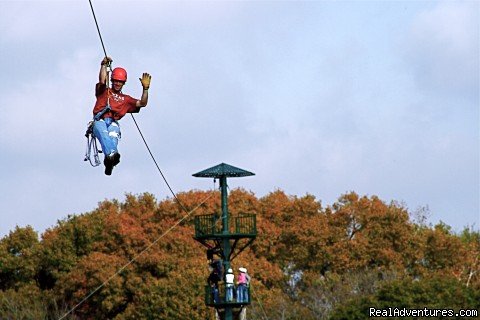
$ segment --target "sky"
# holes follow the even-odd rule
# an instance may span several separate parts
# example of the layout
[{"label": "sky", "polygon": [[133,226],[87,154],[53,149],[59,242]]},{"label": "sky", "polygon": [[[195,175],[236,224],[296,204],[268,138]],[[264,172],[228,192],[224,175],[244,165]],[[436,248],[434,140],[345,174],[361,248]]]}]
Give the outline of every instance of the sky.
[{"label": "sky", "polygon": [[[174,191],[211,190],[216,187],[212,180],[191,177],[195,173],[223,162],[253,172],[255,176],[229,179],[229,189],[243,188],[260,198],[279,189],[292,196],[314,195],[323,207],[331,205],[342,195],[353,191],[362,196],[377,196],[384,201],[401,203],[412,213],[426,211],[429,223],[443,222],[458,232],[468,226],[478,230],[480,223],[480,188],[479,41],[480,1],[106,1],[92,0],[107,54],[113,58],[113,65],[126,68],[129,76],[123,92],[137,98],[141,95],[140,74],[148,71],[152,76],[149,103],[135,118],[158,164]],[[124,200],[126,194],[152,193],[159,201],[171,196],[129,115],[120,120],[122,139],[119,145],[122,160],[109,177],[103,174],[103,166],[95,168],[83,161],[86,147],[85,130],[95,102],[94,88],[104,53],[88,1],[0,1],[0,176],[0,238],[16,227],[32,226],[40,234],[68,216],[93,211],[102,200]]]}]

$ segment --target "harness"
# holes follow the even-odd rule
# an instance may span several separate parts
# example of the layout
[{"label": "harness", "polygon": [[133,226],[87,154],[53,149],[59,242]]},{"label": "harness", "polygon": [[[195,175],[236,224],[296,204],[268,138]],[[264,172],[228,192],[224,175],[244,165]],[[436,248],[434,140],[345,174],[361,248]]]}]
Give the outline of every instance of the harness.
[{"label": "harness", "polygon": [[99,112],[94,116],[94,120],[96,121],[100,120],[105,113],[111,111],[111,108],[109,104],[109,93],[107,93],[107,104],[104,109]]},{"label": "harness", "polygon": [[[98,149],[97,144],[97,140],[93,132],[94,120],[90,120],[92,121],[89,121],[85,135],[87,139],[87,146],[84,161],[89,161],[91,165],[91,166],[95,167],[100,165],[101,163],[98,153],[102,153],[102,150]],[[93,150],[94,162],[93,161],[92,163],[91,154]]]},{"label": "harness", "polygon": [[[97,143],[97,139],[94,133],[93,129],[95,122],[100,120],[105,113],[111,110],[109,102],[109,93],[107,93],[107,104],[105,108],[94,116],[93,120],[89,121],[87,125],[87,129],[85,135],[87,139],[87,144],[85,156],[84,161],[89,161],[93,167],[99,166],[101,163],[98,154],[103,152],[98,148]],[[91,154],[93,150],[94,161],[92,163]]]},{"label": "harness", "polygon": [[[95,115],[94,114],[93,120],[89,121],[87,125],[87,129],[85,135],[87,139],[87,143],[85,156],[84,161],[89,161],[92,167],[100,166],[101,162],[98,154],[103,152],[98,148],[97,143],[97,139],[93,131],[93,128],[95,121],[99,121],[105,113],[111,111],[110,102],[109,104],[110,98],[110,90],[108,89],[109,83],[108,84],[109,71],[107,71],[107,77],[106,81],[107,91],[107,104],[104,109],[99,112]],[[91,155],[93,151],[93,161],[92,163]]]}]

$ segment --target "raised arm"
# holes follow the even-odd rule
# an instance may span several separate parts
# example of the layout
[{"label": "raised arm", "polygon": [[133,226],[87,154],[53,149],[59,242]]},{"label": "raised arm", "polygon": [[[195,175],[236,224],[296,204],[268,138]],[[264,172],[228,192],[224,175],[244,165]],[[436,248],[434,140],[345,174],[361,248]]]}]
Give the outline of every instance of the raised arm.
[{"label": "raised arm", "polygon": [[148,92],[151,80],[151,75],[147,73],[143,73],[142,77],[140,78],[139,79],[142,85],[143,89],[141,98],[137,101],[136,106],[139,107],[143,107],[147,105],[148,101]]},{"label": "raised arm", "polygon": [[109,57],[104,57],[101,63],[101,65],[99,75],[99,83],[102,84],[106,84],[107,76],[107,68],[111,63],[113,60]]}]

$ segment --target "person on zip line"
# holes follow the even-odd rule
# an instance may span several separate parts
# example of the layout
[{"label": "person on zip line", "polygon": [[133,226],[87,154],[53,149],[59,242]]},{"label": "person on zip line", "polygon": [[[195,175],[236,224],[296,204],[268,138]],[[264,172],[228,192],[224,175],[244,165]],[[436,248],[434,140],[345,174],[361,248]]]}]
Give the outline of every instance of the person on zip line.
[{"label": "person on zip line", "polygon": [[122,89],[127,80],[127,74],[126,70],[120,67],[114,68],[111,75],[111,89],[107,85],[107,79],[108,75],[107,68],[113,60],[109,57],[106,57],[102,60],[99,75],[99,81],[96,85],[95,89],[96,101],[93,111],[94,118],[93,133],[100,143],[105,157],[104,162],[106,175],[111,175],[113,169],[120,161],[120,155],[117,148],[118,142],[121,136],[120,127],[118,121],[127,113],[138,113],[142,107],[146,106],[148,102],[148,92],[151,80],[151,75],[145,72],[140,79],[143,89],[142,94],[140,99],[135,99],[128,95],[122,93]]}]

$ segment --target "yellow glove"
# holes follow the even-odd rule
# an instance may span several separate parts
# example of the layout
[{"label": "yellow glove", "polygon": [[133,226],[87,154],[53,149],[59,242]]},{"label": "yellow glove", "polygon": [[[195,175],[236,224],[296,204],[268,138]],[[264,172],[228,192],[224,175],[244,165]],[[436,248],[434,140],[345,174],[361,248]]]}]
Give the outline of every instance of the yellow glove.
[{"label": "yellow glove", "polygon": [[147,73],[143,73],[142,77],[140,78],[139,79],[144,89],[148,90],[150,85],[151,79],[151,75]]}]

